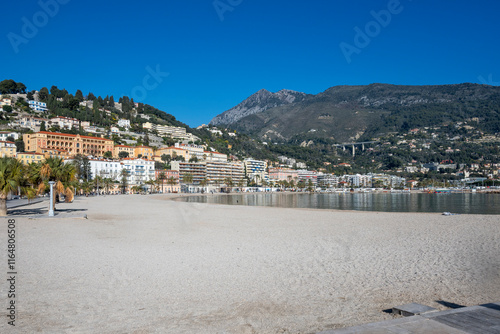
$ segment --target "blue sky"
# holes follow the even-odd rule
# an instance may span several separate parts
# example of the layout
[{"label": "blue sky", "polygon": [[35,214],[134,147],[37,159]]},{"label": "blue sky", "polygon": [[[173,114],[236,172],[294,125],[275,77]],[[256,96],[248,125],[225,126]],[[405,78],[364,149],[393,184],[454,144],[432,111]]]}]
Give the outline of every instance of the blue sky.
[{"label": "blue sky", "polygon": [[160,1],[26,0],[4,2],[1,26],[0,79],[11,79],[25,83],[30,90],[55,85],[72,93],[80,88],[86,95],[90,90],[96,95],[130,96],[172,114],[178,119],[192,126],[208,123],[214,116],[232,107],[262,88],[274,91],[289,89],[315,94],[337,85],[362,85],[376,82],[415,85],[472,82],[498,85],[500,81],[500,27],[497,16],[500,11],[500,3],[495,1],[435,0],[334,1],[330,0],[301,1],[225,0]]}]

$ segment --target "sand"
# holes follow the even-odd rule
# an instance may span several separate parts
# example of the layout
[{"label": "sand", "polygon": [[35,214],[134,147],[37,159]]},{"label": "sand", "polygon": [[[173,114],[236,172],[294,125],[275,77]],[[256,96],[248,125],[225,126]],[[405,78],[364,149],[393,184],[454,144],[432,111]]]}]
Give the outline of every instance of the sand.
[{"label": "sand", "polygon": [[[310,333],[393,318],[383,311],[397,305],[416,302],[444,310],[449,303],[468,306],[500,300],[500,217],[475,215],[444,216],[436,214],[358,212],[215,205],[175,202],[165,195],[126,195],[75,199],[73,204],[59,204],[59,208],[87,209],[88,219],[66,217],[53,219],[16,216],[18,317],[16,331],[6,324],[7,282],[2,280],[0,295],[1,310],[0,332],[40,333]],[[7,233],[4,227],[0,235],[1,262],[5,277],[7,258]]]}]

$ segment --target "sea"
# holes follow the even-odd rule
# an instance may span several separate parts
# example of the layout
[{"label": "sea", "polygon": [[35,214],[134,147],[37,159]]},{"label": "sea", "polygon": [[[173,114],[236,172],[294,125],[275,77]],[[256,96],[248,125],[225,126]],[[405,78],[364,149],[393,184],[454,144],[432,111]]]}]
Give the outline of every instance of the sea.
[{"label": "sea", "polygon": [[275,192],[271,193],[210,194],[201,196],[192,196],[180,197],[176,200],[189,202],[232,205],[263,206],[286,208],[299,208],[345,210],[373,211],[386,212],[444,212],[452,214],[477,214],[500,215],[500,194],[476,193],[443,193],[439,194],[431,193],[284,193]]}]

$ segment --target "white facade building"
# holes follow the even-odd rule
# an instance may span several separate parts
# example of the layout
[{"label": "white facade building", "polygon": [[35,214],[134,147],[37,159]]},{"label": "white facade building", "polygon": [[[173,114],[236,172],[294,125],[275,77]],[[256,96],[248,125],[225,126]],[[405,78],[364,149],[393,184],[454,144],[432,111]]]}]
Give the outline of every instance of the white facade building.
[{"label": "white facade building", "polygon": [[140,158],[134,159],[126,158],[121,161],[123,165],[123,169],[127,171],[128,177],[127,175],[128,186],[140,185],[144,185],[146,181],[151,180],[155,178],[155,172],[154,161]]},{"label": "white facade building", "polygon": [[46,103],[32,100],[29,100],[28,102],[30,108],[36,111],[44,112],[48,111],[47,105]]},{"label": "white facade building", "polygon": [[121,174],[123,167],[122,163],[118,161],[104,160],[100,160],[90,159],[89,161],[91,169],[92,178],[99,176],[103,178],[110,178],[115,181],[121,181]]},{"label": "white facade building", "polygon": [[245,171],[247,178],[255,182],[260,185],[260,183],[261,185],[263,180],[268,180],[267,166],[267,162],[258,160],[255,160],[250,158],[244,160]]},{"label": "white facade building", "polygon": [[131,127],[130,120],[124,119],[119,119],[118,122],[118,126],[121,127],[128,129]]}]

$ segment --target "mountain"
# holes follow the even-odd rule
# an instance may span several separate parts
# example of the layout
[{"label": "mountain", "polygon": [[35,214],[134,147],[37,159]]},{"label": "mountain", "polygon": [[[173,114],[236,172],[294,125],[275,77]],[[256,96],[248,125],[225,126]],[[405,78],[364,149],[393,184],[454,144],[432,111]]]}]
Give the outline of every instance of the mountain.
[{"label": "mountain", "polygon": [[327,138],[336,142],[344,142],[358,140],[368,140],[392,132],[406,131],[413,128],[445,125],[458,122],[474,122],[477,129],[490,133],[500,133],[500,87],[465,83],[463,84],[427,86],[410,86],[383,84],[374,84],[363,86],[336,86],[316,95],[299,95],[303,99],[298,98],[285,100],[280,106],[273,97],[273,93],[261,90],[237,106],[214,118],[213,124],[226,124],[237,131],[267,140],[288,141],[297,136]]},{"label": "mountain", "polygon": [[232,124],[245,117],[251,115],[265,111],[269,109],[302,101],[308,98],[310,95],[303,93],[284,89],[274,93],[264,89],[261,89],[236,106],[213,118],[209,124],[217,126],[220,125],[227,125]]}]

